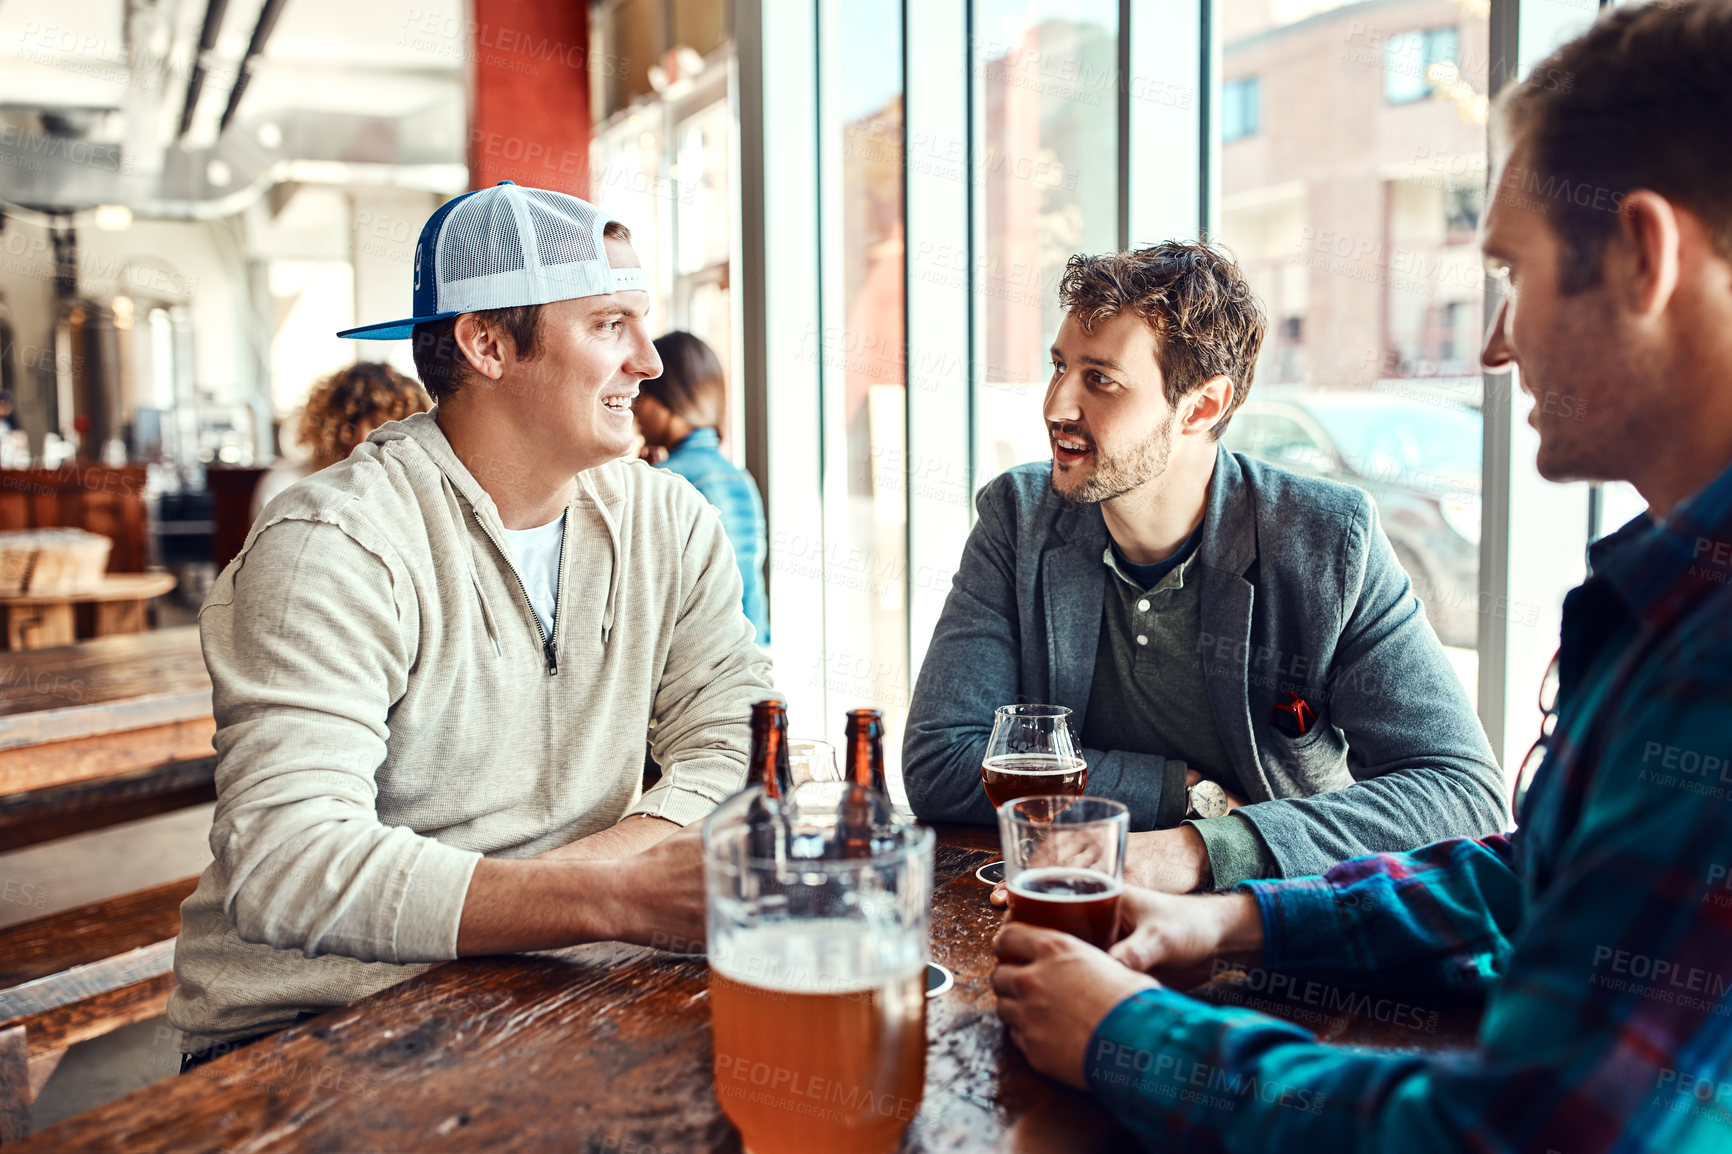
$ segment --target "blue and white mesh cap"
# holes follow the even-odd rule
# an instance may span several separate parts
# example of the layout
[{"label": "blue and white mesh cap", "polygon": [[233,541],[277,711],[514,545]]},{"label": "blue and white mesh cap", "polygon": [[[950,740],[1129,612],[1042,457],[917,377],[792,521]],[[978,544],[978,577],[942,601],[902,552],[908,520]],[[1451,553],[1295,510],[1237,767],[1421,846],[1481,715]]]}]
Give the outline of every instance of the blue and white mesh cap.
[{"label": "blue and white mesh cap", "polygon": [[425,224],[415,245],[412,317],[340,331],[338,337],[365,339],[406,339],[415,325],[476,311],[539,304],[648,287],[643,268],[612,268],[607,261],[602,231],[612,219],[584,200],[563,193],[502,182],[496,186],[464,194],[442,205]]}]

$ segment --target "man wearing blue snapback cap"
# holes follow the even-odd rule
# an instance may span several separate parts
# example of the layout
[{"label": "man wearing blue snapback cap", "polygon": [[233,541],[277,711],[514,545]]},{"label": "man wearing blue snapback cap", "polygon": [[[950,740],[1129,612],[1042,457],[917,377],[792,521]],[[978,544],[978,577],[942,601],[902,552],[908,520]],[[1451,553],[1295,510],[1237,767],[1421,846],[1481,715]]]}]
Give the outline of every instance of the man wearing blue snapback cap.
[{"label": "man wearing blue snapback cap", "polygon": [[[449,201],[425,225],[415,251],[413,317],[338,334],[368,339],[413,339],[416,365],[437,409],[382,426],[345,461],[296,484],[271,502],[201,609],[201,638],[215,693],[218,802],[211,839],[215,859],[184,908],[170,1016],[193,1063],[324,1009],[348,1003],[445,959],[616,938],[658,945],[702,941],[702,869],[695,833],[669,837],[742,785],[751,702],[771,692],[768,662],[740,608],[741,578],[716,512],[682,479],[620,457],[632,446],[632,399],[662,369],[644,324],[650,296],[627,229],[577,197],[505,183]],[[641,787],[645,734],[664,775],[647,793]]]}]

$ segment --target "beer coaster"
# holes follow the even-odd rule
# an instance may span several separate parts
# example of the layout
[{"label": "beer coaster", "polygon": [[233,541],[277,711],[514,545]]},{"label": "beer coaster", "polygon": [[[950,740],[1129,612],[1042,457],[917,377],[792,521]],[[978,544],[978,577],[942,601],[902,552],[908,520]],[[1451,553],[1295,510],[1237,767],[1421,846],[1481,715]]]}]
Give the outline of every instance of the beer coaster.
[{"label": "beer coaster", "polygon": [[995,886],[1004,881],[1004,861],[1000,860],[983,865],[975,871],[975,876],[982,882],[989,885]]},{"label": "beer coaster", "polygon": [[926,997],[933,998],[948,992],[954,986],[954,975],[944,966],[930,962],[926,964]]}]

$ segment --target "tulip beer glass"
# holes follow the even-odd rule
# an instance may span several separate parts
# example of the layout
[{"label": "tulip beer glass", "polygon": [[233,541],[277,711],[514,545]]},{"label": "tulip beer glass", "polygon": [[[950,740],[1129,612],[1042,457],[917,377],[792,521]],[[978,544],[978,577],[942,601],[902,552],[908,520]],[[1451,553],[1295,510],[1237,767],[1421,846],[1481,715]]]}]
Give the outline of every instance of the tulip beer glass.
[{"label": "tulip beer glass", "polygon": [[921,1102],[925,1072],[925,968],[929,951],[928,914],[933,874],[933,832],[896,817],[883,798],[864,829],[843,801],[800,789],[797,807],[768,800],[754,787],[723,804],[704,826],[708,945],[716,1094],[750,1154],[804,1154],[811,1151],[876,1154],[894,1151]]},{"label": "tulip beer glass", "polygon": [[[998,707],[982,764],[982,788],[994,809],[1008,801],[1030,795],[1083,794],[1087,780],[1087,765],[1078,752],[1069,723],[1071,711],[1068,707],[1039,704],[1017,704]],[[994,884],[1004,880],[1004,862],[991,862],[976,872],[981,881]]]},{"label": "tulip beer glass", "polygon": [[1062,930],[1105,950],[1115,941],[1128,831],[1128,807],[1101,797],[1041,796],[1011,800],[998,808],[1011,920]]},{"label": "tulip beer glass", "polygon": [[1061,706],[1022,704],[999,707],[995,712],[994,726],[982,764],[983,788],[994,808],[1012,799],[1034,795],[1083,794],[1087,780],[1087,766],[1077,750],[1069,724],[1070,710]]},{"label": "tulip beer glass", "polygon": [[790,760],[795,788],[810,782],[830,783],[840,781],[842,776],[838,765],[834,746],[825,741],[809,739],[794,739],[789,744]]}]

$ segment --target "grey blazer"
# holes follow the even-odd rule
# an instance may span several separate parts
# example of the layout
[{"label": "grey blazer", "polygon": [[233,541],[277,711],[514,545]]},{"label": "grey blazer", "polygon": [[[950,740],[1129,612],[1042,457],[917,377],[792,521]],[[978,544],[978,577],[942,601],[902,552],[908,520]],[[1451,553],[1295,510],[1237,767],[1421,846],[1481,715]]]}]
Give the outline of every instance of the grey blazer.
[{"label": "grey blazer", "polygon": [[[1409,849],[1441,838],[1486,836],[1507,827],[1502,775],[1480,724],[1382,530],[1372,500],[1359,489],[1290,472],[1220,449],[1211,483],[1200,551],[1203,662],[1210,708],[1220,741],[1254,804],[1237,811],[1255,824],[1286,877],[1315,873],[1351,856]],[[905,735],[903,767],[910,800],[922,819],[991,823],[995,818],[980,786],[980,766],[996,706],[1019,701],[1068,705],[1079,736],[1086,720],[1103,608],[1106,529],[1099,505],[1071,505],[1050,492],[1050,462],[1016,467],[990,482],[977,497],[978,517],[917,681]],[[1130,805],[1133,829],[1151,829],[1165,776],[1163,756],[1089,749],[1089,791]],[[1302,738],[1287,737],[1271,722],[1274,705],[1288,702],[1294,689],[1314,708],[1318,720]]]}]

